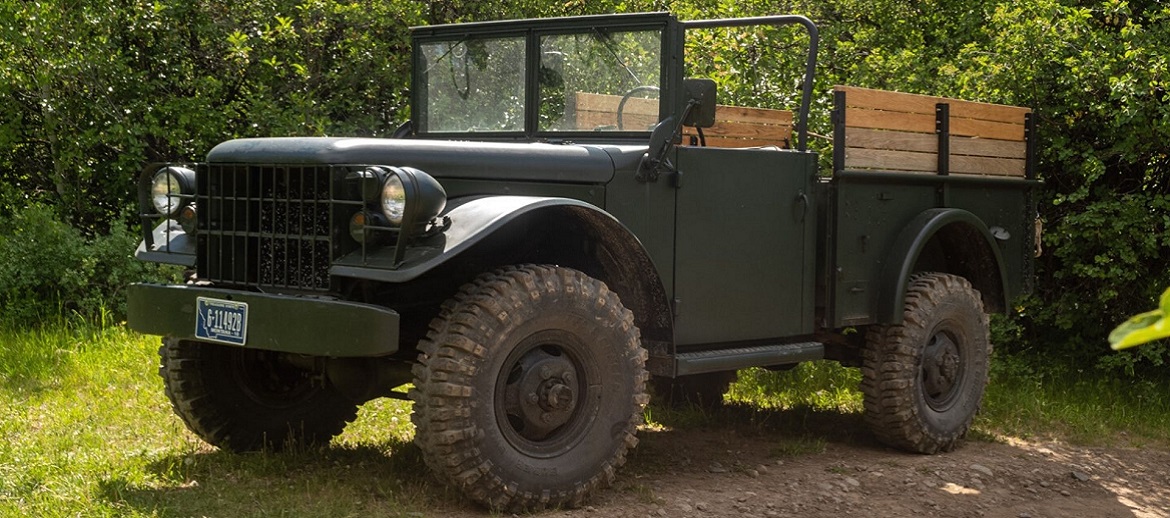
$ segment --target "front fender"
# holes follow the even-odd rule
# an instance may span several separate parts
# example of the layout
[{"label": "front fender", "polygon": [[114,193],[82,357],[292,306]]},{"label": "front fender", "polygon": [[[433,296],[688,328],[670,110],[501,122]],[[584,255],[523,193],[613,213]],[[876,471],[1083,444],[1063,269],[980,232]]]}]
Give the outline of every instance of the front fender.
[{"label": "front fender", "polygon": [[397,268],[392,268],[394,247],[390,246],[364,253],[360,250],[338,259],[330,269],[332,275],[395,283],[403,283],[417,278],[456,257],[510,223],[528,214],[553,207],[573,207],[593,212],[613,220],[611,216],[590,204],[577,200],[564,198],[517,196],[486,196],[464,198],[448,201],[448,210],[444,215],[450,219],[451,225],[446,231],[411,245],[408,249],[403,263]]},{"label": "front fender", "polygon": [[[470,277],[481,271],[524,262],[555,264],[577,269],[605,282],[633,313],[649,355],[648,366],[655,374],[673,374],[673,320],[664,284],[652,258],[635,235],[611,215],[592,205],[574,199],[518,196],[492,196],[451,200],[447,215],[452,225],[443,233],[407,249],[406,260],[396,269],[392,268],[393,247],[362,257],[360,251],[343,258],[330,269],[333,275],[393,283],[405,283],[423,276],[446,264]],[[442,268],[440,275],[451,275],[452,269]]]},{"label": "front fender", "polygon": [[1000,311],[1006,308],[1007,278],[999,246],[984,222],[974,214],[965,210],[952,208],[937,208],[924,211],[907,224],[894,243],[884,264],[877,314],[879,324],[900,324],[903,318],[904,300],[907,288],[923,250],[934,239],[945,236],[949,245],[945,252],[957,258],[955,267],[947,272],[965,277],[979,290],[988,311]]}]

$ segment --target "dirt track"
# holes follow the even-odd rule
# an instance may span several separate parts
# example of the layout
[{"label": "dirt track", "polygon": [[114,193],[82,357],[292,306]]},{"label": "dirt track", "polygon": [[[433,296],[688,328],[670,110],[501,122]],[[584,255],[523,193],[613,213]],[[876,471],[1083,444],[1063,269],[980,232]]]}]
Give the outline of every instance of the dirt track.
[{"label": "dirt track", "polygon": [[[858,429],[852,416],[839,415],[823,424],[831,429],[795,437],[785,432],[750,429],[741,434],[732,427],[673,430],[643,430],[640,444],[614,486],[583,509],[537,513],[548,517],[823,517],[858,516],[881,518],[922,516],[1039,518],[1044,517],[1103,517],[1170,518],[1170,452],[1157,450],[1074,447],[1051,442],[970,440],[954,452],[933,456],[909,454],[882,447]],[[482,512],[465,506],[442,514],[483,516]]]}]

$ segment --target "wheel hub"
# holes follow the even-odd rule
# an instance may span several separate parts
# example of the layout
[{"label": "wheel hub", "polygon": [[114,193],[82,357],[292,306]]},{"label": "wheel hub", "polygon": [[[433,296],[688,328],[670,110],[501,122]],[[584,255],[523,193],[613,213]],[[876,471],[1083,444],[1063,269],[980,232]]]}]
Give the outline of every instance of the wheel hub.
[{"label": "wheel hub", "polygon": [[543,348],[536,348],[524,355],[513,368],[504,392],[504,407],[513,428],[520,436],[530,440],[539,441],[547,438],[572,419],[577,408],[579,391],[577,367],[568,357]]},{"label": "wheel hub", "polygon": [[938,409],[945,406],[951,398],[957,387],[961,376],[961,359],[958,345],[946,332],[940,332],[931,338],[924,351],[922,370],[922,381],[927,403],[932,407]]}]

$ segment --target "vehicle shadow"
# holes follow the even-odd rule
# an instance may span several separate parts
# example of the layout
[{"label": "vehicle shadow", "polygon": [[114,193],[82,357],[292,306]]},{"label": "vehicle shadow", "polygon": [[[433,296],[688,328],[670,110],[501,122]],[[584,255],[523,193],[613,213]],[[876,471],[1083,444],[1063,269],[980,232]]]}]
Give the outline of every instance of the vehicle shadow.
[{"label": "vehicle shadow", "polygon": [[196,451],[167,453],[148,463],[147,472],[152,476],[147,480],[114,475],[98,481],[95,497],[109,502],[120,508],[132,509],[144,515],[177,516],[429,516],[444,508],[469,509],[475,505],[456,491],[431,477],[418,449],[407,441],[391,440],[377,445],[338,446],[278,452],[233,453],[207,448]]}]

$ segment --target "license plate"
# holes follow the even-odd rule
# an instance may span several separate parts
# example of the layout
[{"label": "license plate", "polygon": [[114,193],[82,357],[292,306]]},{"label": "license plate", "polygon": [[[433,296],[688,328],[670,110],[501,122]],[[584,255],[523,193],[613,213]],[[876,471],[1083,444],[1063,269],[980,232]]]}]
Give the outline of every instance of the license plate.
[{"label": "license plate", "polygon": [[197,297],[197,313],[195,334],[198,339],[241,346],[245,345],[247,333],[247,315],[248,307],[247,303],[201,297]]}]

